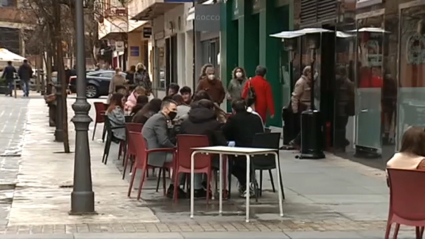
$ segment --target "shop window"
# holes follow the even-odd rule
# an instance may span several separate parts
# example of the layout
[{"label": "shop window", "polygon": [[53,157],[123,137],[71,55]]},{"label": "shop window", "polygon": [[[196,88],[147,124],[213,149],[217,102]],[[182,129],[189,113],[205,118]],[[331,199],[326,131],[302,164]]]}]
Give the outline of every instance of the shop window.
[{"label": "shop window", "polygon": [[416,126],[425,127],[425,19],[424,5],[419,6],[411,6],[407,8],[401,9],[400,22],[401,29],[400,30],[401,35],[399,44],[400,56],[399,62],[400,62],[400,81],[398,96],[398,130],[397,134],[398,142],[400,143],[402,135],[409,126]]},{"label": "shop window", "polygon": [[166,75],[166,64],[165,51],[165,47],[158,47],[156,48],[157,62],[157,67],[158,65],[157,72],[157,80],[158,78],[157,84],[157,88],[160,89],[165,89]]}]

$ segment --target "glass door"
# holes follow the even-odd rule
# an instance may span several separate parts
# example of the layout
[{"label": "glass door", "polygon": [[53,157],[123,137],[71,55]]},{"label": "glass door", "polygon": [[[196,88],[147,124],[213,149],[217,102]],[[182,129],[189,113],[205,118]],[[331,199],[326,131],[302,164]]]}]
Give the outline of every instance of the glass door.
[{"label": "glass door", "polygon": [[356,153],[361,154],[367,157],[379,157],[382,152],[381,131],[381,121],[382,117],[381,112],[381,105],[383,81],[383,67],[385,30],[384,25],[384,11],[378,11],[373,14],[366,14],[362,16],[364,18],[357,18],[357,42],[356,46],[357,70],[356,106],[357,119],[356,122]]}]

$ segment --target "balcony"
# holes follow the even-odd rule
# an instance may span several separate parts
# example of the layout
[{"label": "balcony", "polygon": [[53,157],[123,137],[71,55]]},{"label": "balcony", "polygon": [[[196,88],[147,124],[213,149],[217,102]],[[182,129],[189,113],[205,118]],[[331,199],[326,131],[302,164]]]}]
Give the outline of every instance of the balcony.
[{"label": "balcony", "polygon": [[192,0],[132,0],[128,3],[129,15],[132,20],[151,20],[157,17],[174,8],[180,4],[187,2],[192,2]]}]

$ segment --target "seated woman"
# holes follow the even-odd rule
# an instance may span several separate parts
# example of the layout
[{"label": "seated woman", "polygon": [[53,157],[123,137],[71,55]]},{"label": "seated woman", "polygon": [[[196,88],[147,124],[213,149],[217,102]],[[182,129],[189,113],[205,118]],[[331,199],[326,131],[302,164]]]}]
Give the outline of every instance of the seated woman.
[{"label": "seated woman", "polygon": [[153,115],[159,112],[161,109],[162,100],[160,99],[154,99],[149,102],[140,110],[134,115],[132,122],[135,123],[140,123],[145,124],[148,119]]},{"label": "seated woman", "polygon": [[137,104],[137,100],[138,96],[145,95],[146,95],[145,89],[143,87],[139,86],[137,87],[136,87],[134,91],[131,92],[126,103],[125,104],[125,110],[128,111],[132,111],[132,108]]},{"label": "seated woman", "polygon": [[425,170],[425,129],[422,127],[409,127],[402,137],[401,147],[400,151],[393,156],[387,163],[387,168],[403,169],[410,170]]},{"label": "seated woman", "polygon": [[149,100],[147,96],[143,95],[141,95],[137,97],[137,104],[133,107],[131,111],[130,116],[133,116],[147,104]]},{"label": "seated woman", "polygon": [[[264,133],[264,128],[262,123],[260,117],[247,111],[246,101],[242,99],[239,99],[232,102],[233,115],[227,121],[223,128],[223,133],[227,140],[235,142],[235,146],[242,147],[251,147],[253,142],[254,136],[258,133]],[[246,177],[246,160],[231,160],[231,173],[238,179],[239,183],[239,191],[242,197],[247,197],[246,190],[247,186]],[[250,197],[255,196],[254,187],[255,180],[253,176],[250,186]]]},{"label": "seated woman", "polygon": [[125,140],[126,139],[125,128],[125,117],[123,107],[124,102],[123,101],[123,95],[118,93],[116,93],[111,96],[109,106],[106,111],[106,114],[110,122],[110,123],[114,137],[115,137],[121,140]]},{"label": "seated woman", "polygon": [[182,95],[176,94],[172,96],[172,100],[174,100],[177,104],[177,113],[176,117],[174,121],[180,123],[188,117],[188,114],[191,109],[191,107],[185,103]]},{"label": "seated woman", "polygon": [[[220,106],[216,103],[214,103],[214,110],[216,114],[217,120],[221,123],[226,123],[226,112],[220,108]],[[212,101],[212,100],[209,94],[205,91],[204,90],[200,90],[193,96],[192,103],[193,104],[196,102],[201,100],[204,99]]]}]

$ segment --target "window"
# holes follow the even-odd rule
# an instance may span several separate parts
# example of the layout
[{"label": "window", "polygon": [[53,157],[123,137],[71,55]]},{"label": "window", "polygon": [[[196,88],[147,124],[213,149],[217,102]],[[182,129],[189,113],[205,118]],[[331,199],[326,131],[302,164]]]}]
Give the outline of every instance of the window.
[{"label": "window", "polygon": [[16,0],[0,0],[0,7],[17,7],[17,4]]}]

